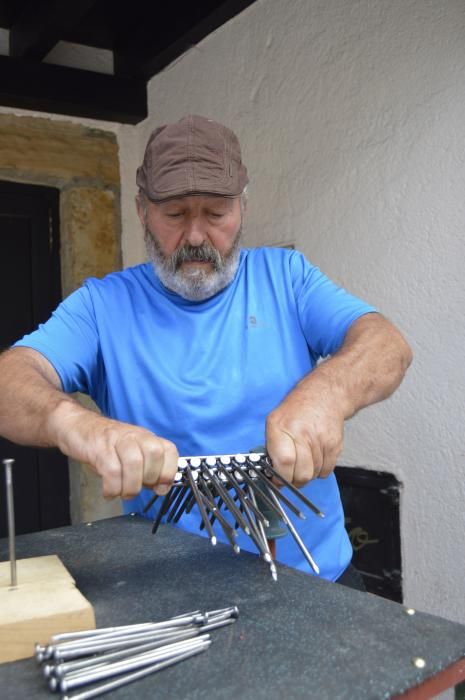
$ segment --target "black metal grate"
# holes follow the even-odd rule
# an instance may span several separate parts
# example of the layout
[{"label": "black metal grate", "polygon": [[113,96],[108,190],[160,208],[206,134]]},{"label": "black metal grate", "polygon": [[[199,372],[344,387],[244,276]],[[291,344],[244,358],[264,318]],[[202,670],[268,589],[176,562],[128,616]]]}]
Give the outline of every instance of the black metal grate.
[{"label": "black metal grate", "polygon": [[339,466],[335,470],[345,514],[345,524],[354,549],[353,564],[359,571],[363,577],[365,585],[368,591],[400,603],[403,601],[400,538],[399,496],[401,484],[391,473],[369,470],[358,467],[347,467]]}]

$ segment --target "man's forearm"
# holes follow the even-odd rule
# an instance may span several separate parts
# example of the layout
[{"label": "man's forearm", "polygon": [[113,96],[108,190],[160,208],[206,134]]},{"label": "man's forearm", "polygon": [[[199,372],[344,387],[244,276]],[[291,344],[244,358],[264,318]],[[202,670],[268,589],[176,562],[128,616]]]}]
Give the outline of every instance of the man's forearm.
[{"label": "man's forearm", "polygon": [[412,354],[409,346],[397,329],[380,314],[372,313],[359,318],[351,327],[340,350],[328,360],[322,363],[296,386],[295,391],[322,393],[328,392],[337,399],[345,419],[349,418],[362,408],[387,398],[399,386],[412,359]]},{"label": "man's forearm", "polygon": [[73,412],[89,412],[72,398],[61,391],[60,381],[55,371],[48,361],[35,351],[27,348],[14,348],[0,355],[0,434],[13,442],[41,447],[56,447],[58,442],[58,435],[56,434],[54,416],[65,408]]},{"label": "man's forearm", "polygon": [[42,447],[57,447],[66,455],[89,465],[102,478],[103,494],[108,497],[121,496],[127,498],[133,497],[139,493],[143,485],[153,488],[161,495],[167,494],[177,469],[178,452],[174,444],[143,428],[104,417],[82,406],[72,398],[61,391],[60,380],[52,365],[36,351],[25,348],[14,348],[0,356],[0,434],[14,442]]}]

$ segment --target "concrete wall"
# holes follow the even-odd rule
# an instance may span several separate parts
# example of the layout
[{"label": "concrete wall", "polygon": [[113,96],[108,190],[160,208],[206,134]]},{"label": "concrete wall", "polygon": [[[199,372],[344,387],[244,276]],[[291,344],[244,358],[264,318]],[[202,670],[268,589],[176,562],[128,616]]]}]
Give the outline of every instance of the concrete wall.
[{"label": "concrete wall", "polygon": [[[402,328],[413,346],[416,360],[402,388],[391,400],[363,412],[347,424],[345,449],[341,463],[392,471],[402,482],[401,521],[406,603],[465,623],[464,587],[465,575],[465,521],[464,372],[463,365],[465,284],[463,280],[464,242],[465,42],[465,6],[462,0],[261,0],[202,42],[150,83],[150,118],[138,128],[139,155],[122,172],[127,192],[133,185],[134,166],[140,158],[148,133],[154,126],[193,111],[228,123],[239,135],[251,177],[246,243],[253,245],[292,242],[335,280],[373,303]],[[124,262],[129,265],[144,257],[139,229],[132,225],[123,229]]]}]

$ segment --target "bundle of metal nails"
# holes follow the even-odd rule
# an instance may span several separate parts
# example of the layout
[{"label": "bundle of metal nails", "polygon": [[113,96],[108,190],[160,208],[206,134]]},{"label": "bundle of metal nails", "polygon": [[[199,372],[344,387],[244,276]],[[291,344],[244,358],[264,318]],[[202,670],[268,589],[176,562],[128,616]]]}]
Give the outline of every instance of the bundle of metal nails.
[{"label": "bundle of metal nails", "polygon": [[[196,504],[201,516],[200,530],[206,528],[211,544],[215,545],[218,540],[212,527],[216,520],[236,553],[240,551],[237,541],[237,529],[241,528],[253,541],[260,554],[269,565],[273,580],[277,581],[277,570],[272,558],[267,530],[270,524],[270,518],[276,518],[287,527],[314,572],[319,574],[319,568],[302,540],[283,506],[285,506],[301,519],[305,519],[305,515],[282,491],[281,486],[285,486],[317,516],[324,517],[323,513],[298,489],[284,478],[273,468],[269,456],[263,452],[244,454],[179,458],[178,470],[171,489],[164,498],[153,525],[152,532],[156,532],[163,517],[168,522],[177,523],[184,513],[189,513]],[[158,497],[154,495],[146,505],[144,512],[148,511]],[[229,511],[230,518],[226,517],[225,511]]]},{"label": "bundle of metal nails", "polygon": [[[234,623],[239,614],[236,606],[202,613],[198,610],[158,622],[152,622],[53,635],[48,646],[36,645],[36,659],[42,666],[42,670],[51,691],[62,692],[62,697],[71,700],[84,700],[98,696],[175,664],[207,649],[211,643],[209,631]],[[114,679],[90,688],[68,695],[69,691],[110,678]]]}]

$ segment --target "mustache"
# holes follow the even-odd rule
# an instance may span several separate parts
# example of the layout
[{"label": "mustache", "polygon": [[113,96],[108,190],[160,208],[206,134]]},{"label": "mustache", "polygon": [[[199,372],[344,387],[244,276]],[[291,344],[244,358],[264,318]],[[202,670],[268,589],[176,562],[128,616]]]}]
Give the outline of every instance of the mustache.
[{"label": "mustache", "polygon": [[221,269],[224,262],[223,258],[219,252],[208,243],[205,242],[198,246],[193,246],[188,243],[174,252],[169,258],[170,265],[174,272],[178,270],[184,262],[203,262],[212,264],[213,268],[217,271]]}]

